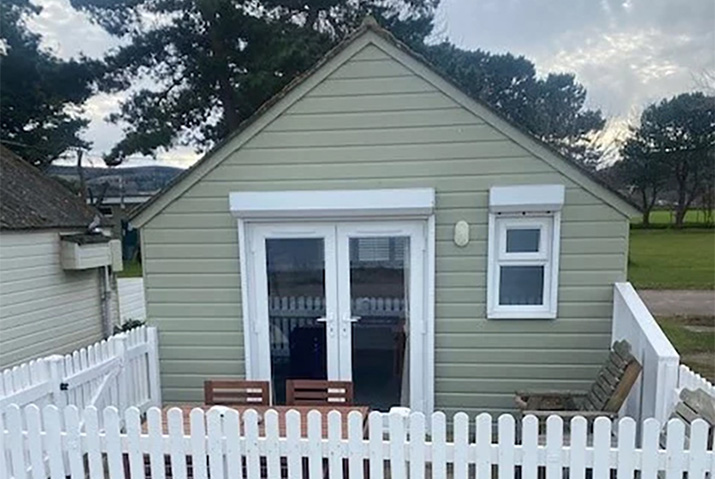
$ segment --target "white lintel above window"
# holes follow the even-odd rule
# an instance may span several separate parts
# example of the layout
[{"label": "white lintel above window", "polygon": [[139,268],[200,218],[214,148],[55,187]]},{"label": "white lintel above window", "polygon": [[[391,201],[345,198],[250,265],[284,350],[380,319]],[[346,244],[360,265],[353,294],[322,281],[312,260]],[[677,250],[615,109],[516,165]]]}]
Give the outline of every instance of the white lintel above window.
[{"label": "white lintel above window", "polygon": [[229,199],[231,213],[236,217],[244,219],[307,218],[350,217],[375,217],[398,216],[428,217],[433,214],[435,202],[435,193],[433,188],[413,188],[407,189],[343,190],[249,192],[241,192],[231,193]]},{"label": "white lintel above window", "polygon": [[493,213],[508,213],[560,211],[563,207],[565,195],[565,187],[562,185],[520,185],[518,186],[503,186],[493,187],[490,189],[489,204],[489,210]]},{"label": "white lintel above window", "polygon": [[560,238],[560,213],[564,203],[565,189],[563,185],[525,185],[494,187],[490,189],[489,204],[488,245],[487,318],[494,319],[556,318],[557,314],[558,281]]}]

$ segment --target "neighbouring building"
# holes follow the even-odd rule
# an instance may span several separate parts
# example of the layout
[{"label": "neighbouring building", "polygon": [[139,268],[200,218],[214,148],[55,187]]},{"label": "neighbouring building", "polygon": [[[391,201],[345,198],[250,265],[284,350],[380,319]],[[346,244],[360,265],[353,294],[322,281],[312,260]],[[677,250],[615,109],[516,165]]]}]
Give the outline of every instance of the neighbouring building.
[{"label": "neighbouring building", "polygon": [[118,306],[113,269],[121,269],[121,249],[119,242],[101,234],[88,234],[88,227],[94,222],[102,222],[96,212],[55,180],[44,174],[4,147],[0,146],[0,370],[34,358],[57,353],[66,353],[100,340],[110,334],[118,316]]}]

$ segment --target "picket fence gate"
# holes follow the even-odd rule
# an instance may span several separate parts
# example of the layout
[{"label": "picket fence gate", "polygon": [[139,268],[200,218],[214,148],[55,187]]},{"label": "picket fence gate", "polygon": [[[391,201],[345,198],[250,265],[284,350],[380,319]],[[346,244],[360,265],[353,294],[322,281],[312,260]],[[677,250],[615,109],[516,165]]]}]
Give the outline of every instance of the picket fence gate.
[{"label": "picket fence gate", "polygon": [[[327,415],[327,437],[323,437],[322,416],[317,410],[307,415],[307,435],[301,435],[301,416],[296,410],[286,413],[284,437],[279,434],[279,415],[268,410],[261,419],[255,411],[247,411],[243,416],[231,409],[192,410],[189,417],[190,431],[185,431],[181,409],[169,409],[165,427],[160,409],[149,408],[145,425],[139,408],[127,409],[124,422],[116,408],[107,408],[100,414],[95,407],[80,412],[75,406],[62,411],[52,405],[41,409],[31,404],[22,410],[16,406],[7,407],[4,426],[0,425],[0,476],[17,479],[48,479],[105,479],[144,478],[163,479],[169,475],[174,479],[253,479],[268,478],[309,479],[420,479],[519,478],[621,479],[632,478],[653,479],[657,477],[699,479],[712,476],[715,465],[712,443],[708,445],[709,427],[702,419],[693,422],[687,442],[682,421],[672,419],[666,426],[665,448],[661,446],[661,426],[655,418],[644,421],[642,440],[636,443],[636,421],[627,417],[614,424],[606,417],[596,418],[591,429],[583,417],[572,418],[566,435],[561,417],[548,417],[545,434],[540,436],[539,423],[533,415],[524,418],[518,435],[514,416],[502,414],[495,423],[489,414],[480,414],[472,425],[466,413],[456,414],[448,431],[446,414],[437,412],[427,419],[422,413],[389,414],[386,430],[382,413],[371,412],[366,422],[359,412],[349,413],[346,432],[339,412],[333,411]],[[104,428],[98,427],[102,416]]]},{"label": "picket fence gate", "polygon": [[156,328],[143,326],[124,333],[114,335],[107,339],[63,356],[55,355],[37,359],[3,371],[0,375],[0,411],[10,404],[21,406],[32,404],[39,406],[55,405],[62,408],[71,404],[81,409],[91,406],[101,409],[108,406],[115,406],[121,410],[133,406],[145,412],[150,406],[161,406],[157,332]]}]

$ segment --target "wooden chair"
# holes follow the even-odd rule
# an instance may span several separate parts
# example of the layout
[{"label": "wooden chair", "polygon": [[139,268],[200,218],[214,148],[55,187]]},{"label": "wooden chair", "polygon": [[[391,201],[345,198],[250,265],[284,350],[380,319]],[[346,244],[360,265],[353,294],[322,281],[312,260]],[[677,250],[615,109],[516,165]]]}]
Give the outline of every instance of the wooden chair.
[{"label": "wooden chair", "polygon": [[264,381],[229,380],[206,380],[204,383],[204,400],[206,405],[245,405],[266,406],[270,405],[269,392],[269,383]]},{"label": "wooden chair", "polygon": [[515,398],[516,404],[523,415],[531,414],[542,420],[551,415],[558,415],[567,420],[578,415],[592,420],[599,416],[605,416],[616,419],[619,411],[641,371],[642,367],[631,353],[631,348],[628,342],[624,340],[615,343],[606,361],[599,372],[595,381],[588,392],[560,391],[533,391],[517,392]]},{"label": "wooden chair", "polygon": [[353,383],[349,381],[305,380],[286,380],[286,401],[287,405],[322,405],[345,406],[353,404]]},{"label": "wooden chair", "polygon": [[[680,394],[680,399],[669,419],[677,418],[684,422],[685,426],[685,446],[689,448],[690,444],[691,428],[692,424],[695,419],[703,419],[709,426],[709,430],[707,444],[712,444],[713,438],[715,431],[715,399],[701,389],[692,390],[688,389],[683,389]],[[666,439],[667,423],[663,425],[660,441],[662,447],[666,447]]]}]

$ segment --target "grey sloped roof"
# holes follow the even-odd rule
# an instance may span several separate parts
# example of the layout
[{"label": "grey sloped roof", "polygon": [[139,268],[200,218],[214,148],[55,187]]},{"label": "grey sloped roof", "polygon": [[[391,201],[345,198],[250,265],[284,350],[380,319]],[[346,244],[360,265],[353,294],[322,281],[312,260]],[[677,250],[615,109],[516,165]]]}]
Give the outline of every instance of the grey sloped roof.
[{"label": "grey sloped roof", "polygon": [[40,171],[0,144],[0,229],[9,230],[41,229],[48,228],[83,228],[88,226],[97,213],[58,182]]}]

